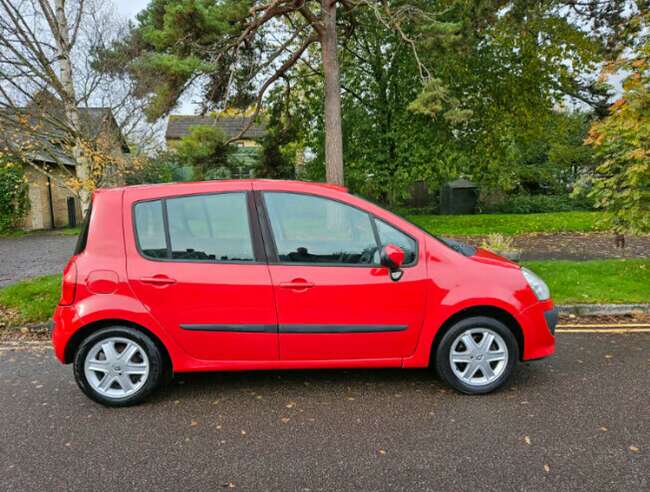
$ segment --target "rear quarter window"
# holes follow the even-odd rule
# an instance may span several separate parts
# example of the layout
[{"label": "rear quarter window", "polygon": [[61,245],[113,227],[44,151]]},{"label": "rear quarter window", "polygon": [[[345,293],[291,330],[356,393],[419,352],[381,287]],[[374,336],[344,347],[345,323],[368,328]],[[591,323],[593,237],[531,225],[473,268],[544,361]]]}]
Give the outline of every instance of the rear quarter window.
[{"label": "rear quarter window", "polygon": [[78,255],[84,251],[86,247],[88,239],[90,219],[92,212],[92,201],[86,213],[81,227],[80,233],[77,240],[74,251],[73,255]]},{"label": "rear quarter window", "polygon": [[162,203],[159,199],[155,201],[143,202],[135,204],[134,211],[138,245],[143,255],[153,258],[168,258],[168,249],[166,243]]}]

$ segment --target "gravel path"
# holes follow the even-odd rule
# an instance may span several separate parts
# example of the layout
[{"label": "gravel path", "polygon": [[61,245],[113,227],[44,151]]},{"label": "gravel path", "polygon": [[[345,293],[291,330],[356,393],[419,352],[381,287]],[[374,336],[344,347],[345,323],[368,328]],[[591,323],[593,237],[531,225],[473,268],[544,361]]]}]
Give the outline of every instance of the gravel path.
[{"label": "gravel path", "polygon": [[21,237],[7,238],[0,238],[0,288],[26,278],[57,273],[61,273],[67,261],[72,254],[77,237],[60,235],[53,233],[44,233],[40,234],[29,234]]},{"label": "gravel path", "polygon": [[[522,260],[573,260],[577,261],[599,259],[634,258],[650,258],[650,235],[636,237],[627,235],[625,248],[618,248],[615,243],[614,236],[606,233],[559,233],[547,234],[539,233],[520,235],[513,238],[514,246],[522,251]],[[480,236],[457,236],[453,238],[472,245],[480,245],[484,238]]]}]

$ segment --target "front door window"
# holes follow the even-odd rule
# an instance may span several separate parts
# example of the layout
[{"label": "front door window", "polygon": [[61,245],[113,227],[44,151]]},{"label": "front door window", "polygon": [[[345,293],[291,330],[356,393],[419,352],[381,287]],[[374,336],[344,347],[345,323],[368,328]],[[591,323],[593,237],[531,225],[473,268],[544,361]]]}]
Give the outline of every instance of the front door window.
[{"label": "front door window", "polygon": [[293,263],[355,265],[377,265],[378,247],[376,237],[373,230],[372,219],[368,213],[339,202],[311,195],[272,192],[265,194],[265,201],[279,259],[281,263]]}]

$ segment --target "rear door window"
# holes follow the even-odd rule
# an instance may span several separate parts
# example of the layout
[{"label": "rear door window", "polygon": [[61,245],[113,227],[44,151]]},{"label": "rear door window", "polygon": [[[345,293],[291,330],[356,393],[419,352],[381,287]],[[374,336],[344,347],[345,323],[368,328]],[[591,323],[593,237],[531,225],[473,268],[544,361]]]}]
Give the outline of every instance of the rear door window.
[{"label": "rear door window", "polygon": [[254,261],[254,256],[248,214],[246,193],[226,193],[214,195],[201,195],[175,198],[166,200],[172,259],[233,261]]},{"label": "rear door window", "polygon": [[134,214],[138,244],[143,255],[155,259],[214,261],[224,262],[233,261],[255,261],[248,212],[247,197],[245,192],[216,194],[187,196],[137,203]]}]

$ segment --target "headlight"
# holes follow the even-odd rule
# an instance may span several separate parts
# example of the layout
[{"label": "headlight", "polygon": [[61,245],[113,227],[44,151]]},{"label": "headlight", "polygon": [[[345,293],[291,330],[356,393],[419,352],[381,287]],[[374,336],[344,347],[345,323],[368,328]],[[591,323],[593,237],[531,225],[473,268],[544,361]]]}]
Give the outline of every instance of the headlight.
[{"label": "headlight", "polygon": [[550,297],[550,291],[546,283],[539,277],[527,268],[522,267],[521,271],[524,277],[535,294],[540,301],[548,300]]}]

